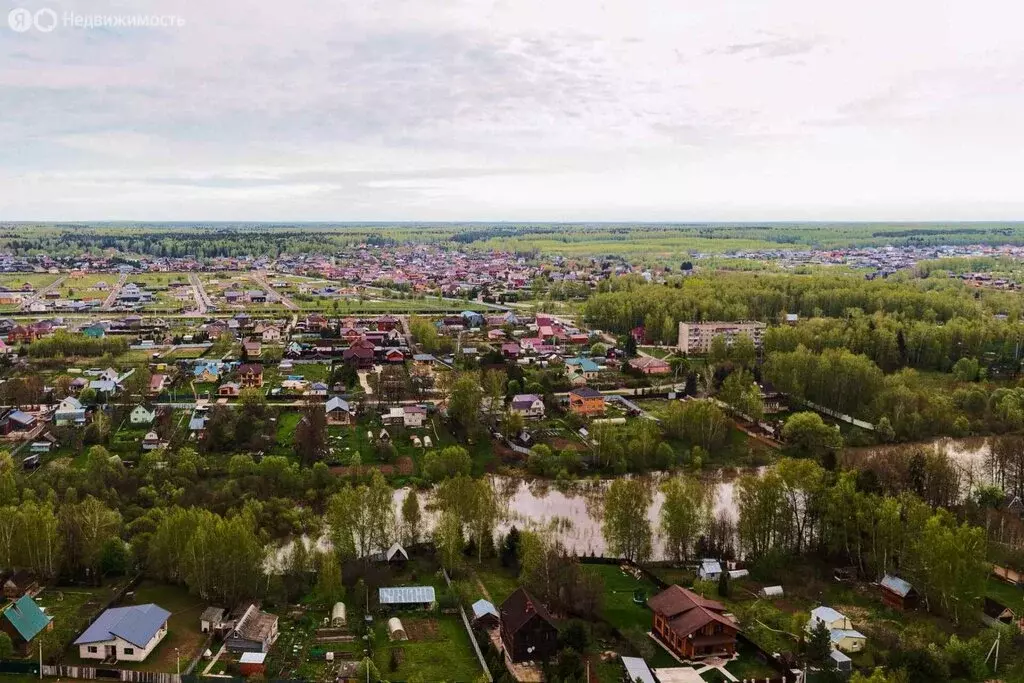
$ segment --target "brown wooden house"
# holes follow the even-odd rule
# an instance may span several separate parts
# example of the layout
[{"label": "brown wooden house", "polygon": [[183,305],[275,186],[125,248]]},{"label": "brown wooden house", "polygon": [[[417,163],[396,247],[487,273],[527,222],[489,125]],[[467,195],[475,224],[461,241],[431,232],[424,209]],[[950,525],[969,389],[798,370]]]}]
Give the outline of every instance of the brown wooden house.
[{"label": "brown wooden house", "polygon": [[912,609],[918,605],[919,595],[910,583],[897,577],[886,574],[880,582],[881,596],[884,604],[892,609],[901,610]]},{"label": "brown wooden house", "polygon": [[502,604],[500,610],[500,636],[507,655],[511,662],[516,663],[528,661],[544,661],[555,655],[558,649],[558,630],[546,608],[523,588],[518,588]]},{"label": "brown wooden house", "polygon": [[721,603],[706,599],[687,589],[673,585],[648,600],[648,605],[654,613],[653,622],[653,632],[664,645],[682,659],[693,659],[711,656],[731,656],[736,650],[736,640],[739,629],[736,623],[724,615],[726,610]]}]

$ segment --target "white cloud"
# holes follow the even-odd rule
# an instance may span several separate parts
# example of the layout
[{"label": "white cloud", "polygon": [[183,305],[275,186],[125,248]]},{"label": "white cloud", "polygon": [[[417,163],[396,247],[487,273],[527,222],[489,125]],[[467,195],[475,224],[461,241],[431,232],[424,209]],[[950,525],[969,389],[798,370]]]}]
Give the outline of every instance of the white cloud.
[{"label": "white cloud", "polygon": [[[695,0],[682,4],[668,0],[470,0],[290,1],[287,5],[226,0],[153,0],[128,3],[98,0],[88,7],[89,14],[173,14],[186,20],[184,28],[89,30],[61,27],[49,34],[8,32],[0,36],[0,213],[3,219],[533,220],[888,219],[1019,218],[1024,202],[1017,188],[1017,151],[1024,142],[1024,49],[1015,32],[1024,11],[1009,0],[824,3],[807,0]],[[66,1],[24,0],[27,7],[82,11]]]}]

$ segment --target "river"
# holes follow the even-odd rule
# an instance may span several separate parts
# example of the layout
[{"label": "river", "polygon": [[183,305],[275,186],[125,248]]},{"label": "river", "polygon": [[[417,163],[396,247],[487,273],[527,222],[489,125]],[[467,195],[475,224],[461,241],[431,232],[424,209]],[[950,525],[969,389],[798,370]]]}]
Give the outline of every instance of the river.
[{"label": "river", "polygon": [[[520,528],[546,528],[571,552],[581,555],[604,555],[605,545],[601,530],[601,498],[612,480],[587,480],[563,484],[550,481],[494,476],[492,480],[505,508],[505,518],[498,526],[498,532],[503,535],[514,525]],[[741,474],[757,470],[726,469],[707,473],[701,478],[713,491],[713,510],[715,516],[723,514],[736,521],[734,499],[735,482]],[[653,488],[653,502],[647,513],[653,529],[657,530],[664,496],[657,485],[666,478],[662,473],[645,477]],[[421,494],[424,534],[429,535],[440,511],[433,507],[430,494]],[[280,567],[291,550],[294,540],[275,549],[266,564],[268,569]],[[400,515],[401,506],[410,489],[396,489],[393,498],[396,515]],[[653,560],[666,559],[659,534],[655,533],[653,541]],[[322,551],[330,550],[330,542],[325,535],[318,539],[317,548]],[[309,548],[312,544],[310,537],[304,536],[303,541]]]}]

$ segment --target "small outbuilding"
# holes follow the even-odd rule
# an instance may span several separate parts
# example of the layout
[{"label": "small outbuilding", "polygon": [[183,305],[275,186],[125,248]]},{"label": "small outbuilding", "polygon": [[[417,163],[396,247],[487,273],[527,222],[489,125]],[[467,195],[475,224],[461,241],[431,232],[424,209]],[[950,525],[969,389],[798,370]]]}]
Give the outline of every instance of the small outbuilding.
[{"label": "small outbuilding", "polygon": [[387,626],[388,626],[389,639],[392,641],[401,641],[408,640],[408,636],[400,620],[396,617],[393,617],[388,620]]},{"label": "small outbuilding", "polygon": [[784,591],[782,585],[777,585],[775,586],[765,586],[758,591],[758,597],[765,598],[780,598],[784,596]]},{"label": "small outbuilding", "polygon": [[917,592],[910,583],[898,577],[886,574],[880,582],[881,591],[883,603],[887,606],[897,610],[911,609],[917,606],[919,597]]},{"label": "small outbuilding", "polygon": [[723,570],[719,561],[711,558],[706,558],[701,560],[697,573],[699,578],[703,580],[717,581]]},{"label": "small outbuilding", "polygon": [[473,623],[486,627],[494,627],[499,625],[500,620],[500,616],[496,607],[491,602],[484,599],[480,599],[472,605],[473,619]]},{"label": "small outbuilding", "polygon": [[346,626],[347,620],[346,608],[343,602],[336,602],[332,609],[331,624],[333,628],[340,628]]},{"label": "small outbuilding", "polygon": [[223,628],[223,624],[225,612],[223,608],[211,606],[206,608],[200,617],[201,633],[208,633],[219,630]]},{"label": "small outbuilding", "polygon": [[265,670],[265,661],[268,654],[264,652],[244,652],[239,659],[239,669],[241,674],[245,676],[263,675]]},{"label": "small outbuilding", "polygon": [[433,586],[403,586],[399,587],[385,587],[379,588],[379,602],[382,607],[396,609],[433,609],[436,605],[436,594]]}]

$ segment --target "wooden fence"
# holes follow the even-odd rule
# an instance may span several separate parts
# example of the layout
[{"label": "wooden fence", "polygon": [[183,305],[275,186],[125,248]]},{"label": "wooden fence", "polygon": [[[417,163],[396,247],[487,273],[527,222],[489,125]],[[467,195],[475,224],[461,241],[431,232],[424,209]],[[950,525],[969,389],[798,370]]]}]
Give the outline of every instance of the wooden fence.
[{"label": "wooden fence", "polygon": [[119,681],[126,683],[181,683],[180,675],[167,673],[81,666],[55,665],[44,665],[41,673],[45,676],[74,678],[85,680],[96,680]]}]

